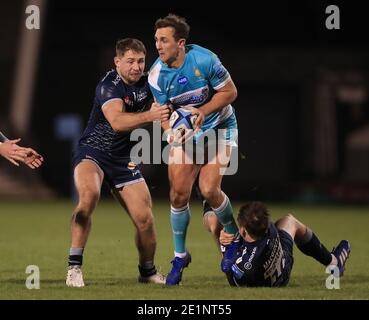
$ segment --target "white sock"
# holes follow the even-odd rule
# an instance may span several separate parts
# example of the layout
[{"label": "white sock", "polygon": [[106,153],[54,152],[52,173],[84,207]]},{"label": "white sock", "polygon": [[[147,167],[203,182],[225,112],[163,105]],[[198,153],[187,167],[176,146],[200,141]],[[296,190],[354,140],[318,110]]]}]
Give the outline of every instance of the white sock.
[{"label": "white sock", "polygon": [[184,258],[187,254],[187,252],[182,253],[174,252],[175,257],[177,257]]},{"label": "white sock", "polygon": [[332,259],[332,260],[330,264],[330,265],[334,265],[337,266],[338,264],[337,258],[332,254],[331,253]]}]

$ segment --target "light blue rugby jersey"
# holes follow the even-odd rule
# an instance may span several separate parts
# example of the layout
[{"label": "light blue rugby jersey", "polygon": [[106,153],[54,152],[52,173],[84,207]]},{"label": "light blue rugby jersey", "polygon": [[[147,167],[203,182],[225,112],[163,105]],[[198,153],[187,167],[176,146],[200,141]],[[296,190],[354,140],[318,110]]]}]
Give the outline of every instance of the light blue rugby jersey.
[{"label": "light blue rugby jersey", "polygon": [[[157,102],[162,105],[170,101],[176,107],[186,106],[198,107],[208,102],[217,90],[223,87],[230,79],[230,75],[215,54],[209,50],[197,45],[186,45],[186,53],[184,62],[180,68],[170,68],[158,58],[153,65],[150,70],[148,79],[151,90]],[[207,115],[201,129],[204,131],[213,128],[223,122],[233,114],[233,109],[230,104],[220,110]]]}]

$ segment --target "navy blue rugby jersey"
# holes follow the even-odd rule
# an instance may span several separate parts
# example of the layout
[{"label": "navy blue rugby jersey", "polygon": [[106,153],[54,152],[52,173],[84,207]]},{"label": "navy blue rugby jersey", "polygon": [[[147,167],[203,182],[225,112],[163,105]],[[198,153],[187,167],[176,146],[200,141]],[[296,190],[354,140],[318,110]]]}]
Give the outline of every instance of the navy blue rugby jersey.
[{"label": "navy blue rugby jersey", "polygon": [[152,100],[152,96],[147,79],[147,75],[142,76],[140,80],[135,85],[127,85],[121,78],[115,69],[106,72],[106,75],[101,79],[96,88],[94,102],[87,126],[79,141],[79,146],[88,146],[99,150],[115,157],[128,157],[131,149],[138,141],[130,141],[130,131],[119,133],[114,131],[102,112],[102,107],[110,101],[118,99],[124,102],[126,112],[142,112],[146,110]]},{"label": "navy blue rugby jersey", "polygon": [[282,278],[283,272],[286,267],[284,253],[281,244],[278,231],[274,224],[270,223],[267,233],[263,238],[253,242],[247,242],[241,238],[243,242],[240,248],[238,258],[232,267],[233,279],[236,285],[241,286],[249,286],[247,287],[261,286],[265,287],[278,286],[283,279]]}]

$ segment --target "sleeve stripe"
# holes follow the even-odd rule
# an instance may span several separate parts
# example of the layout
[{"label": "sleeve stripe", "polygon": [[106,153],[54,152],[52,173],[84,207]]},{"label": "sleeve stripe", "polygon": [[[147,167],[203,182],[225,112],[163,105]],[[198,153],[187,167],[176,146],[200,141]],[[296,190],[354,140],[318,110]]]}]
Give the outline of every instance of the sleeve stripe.
[{"label": "sleeve stripe", "polygon": [[231,79],[231,78],[229,75],[224,81],[215,87],[213,88],[216,90],[218,90],[225,86]]},{"label": "sleeve stripe", "polygon": [[241,279],[243,277],[244,273],[245,272],[241,270],[237,265],[238,264],[233,264],[232,267],[233,274],[236,279]]},{"label": "sleeve stripe", "polygon": [[119,100],[123,101],[123,99],[119,98],[114,98],[110,99],[104,102],[102,106],[101,107],[102,110],[106,105],[108,103],[114,100]]},{"label": "sleeve stripe", "polygon": [[161,89],[158,84],[158,81],[161,69],[161,64],[159,63],[157,63],[154,67],[149,73],[148,80],[150,86],[156,90],[160,92],[161,92]]}]

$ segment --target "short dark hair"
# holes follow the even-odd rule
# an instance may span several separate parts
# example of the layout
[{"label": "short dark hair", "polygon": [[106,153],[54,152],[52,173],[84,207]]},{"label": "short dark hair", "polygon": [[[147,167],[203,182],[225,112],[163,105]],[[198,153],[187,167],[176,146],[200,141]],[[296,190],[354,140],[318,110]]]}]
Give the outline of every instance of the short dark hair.
[{"label": "short dark hair", "polygon": [[267,230],[269,226],[269,213],[267,207],[263,203],[259,202],[249,202],[241,207],[238,216],[238,221],[239,225],[244,227],[249,234],[254,238],[259,238],[263,237]]},{"label": "short dark hair", "polygon": [[116,42],[116,55],[118,56],[122,56],[129,50],[131,50],[137,52],[143,52],[146,56],[146,49],[144,45],[140,40],[132,38],[123,38],[125,39],[121,39]]},{"label": "short dark hair", "polygon": [[173,14],[168,14],[166,17],[158,19],[155,24],[155,31],[160,28],[170,27],[174,28],[175,32],[174,33],[174,37],[177,41],[180,39],[187,39],[189,37],[190,27],[186,21],[186,19],[177,15]]}]

